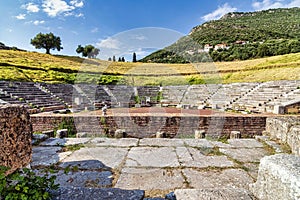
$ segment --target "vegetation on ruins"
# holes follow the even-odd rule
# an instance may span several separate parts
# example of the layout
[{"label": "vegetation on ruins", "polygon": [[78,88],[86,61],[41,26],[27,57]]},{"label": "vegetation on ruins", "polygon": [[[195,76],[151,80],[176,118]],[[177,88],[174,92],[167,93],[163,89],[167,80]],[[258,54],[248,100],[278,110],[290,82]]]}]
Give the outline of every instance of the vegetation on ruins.
[{"label": "vegetation on ruins", "polygon": [[33,39],[32,38],[30,43],[37,49],[46,49],[46,54],[50,54],[50,50],[52,49],[53,50],[57,49],[59,51],[63,49],[61,42],[61,41],[60,37],[56,36],[52,33],[51,32],[49,33],[44,34],[42,33],[38,33]]},{"label": "vegetation on ruins", "polygon": [[97,48],[92,45],[87,45],[84,47],[83,47],[80,45],[79,44],[76,50],[76,51],[79,55],[81,53],[83,57],[94,58],[96,58],[97,54],[98,55],[100,51],[101,50]]},{"label": "vegetation on ruins", "polygon": [[75,125],[74,120],[73,118],[64,118],[60,124],[59,124],[57,128],[54,129],[56,133],[56,131],[62,129],[66,129],[68,130],[67,135],[68,133],[68,137],[76,137],[76,133],[77,133]]},{"label": "vegetation on ruins", "polygon": [[50,176],[46,174],[42,176],[37,175],[31,170],[26,168],[18,170],[11,174],[6,175],[7,167],[0,166],[0,199],[3,200],[34,200],[39,199],[44,200],[52,198],[48,190],[54,190],[58,189],[59,185],[55,183],[56,176]]},{"label": "vegetation on ruins", "polygon": [[[300,52],[300,8],[291,8],[289,9],[281,8],[255,12],[250,12],[244,13],[238,12],[230,13],[224,16],[219,20],[210,21],[198,26],[194,27],[188,36],[183,37],[172,45],[164,49],[158,51],[148,56],[141,60],[143,62],[171,63],[202,62],[209,62],[210,58],[207,56],[208,52],[213,61],[223,61],[244,60],[269,56],[281,55]],[[226,46],[218,46],[218,44],[223,44]],[[205,52],[205,44],[207,48]]]}]

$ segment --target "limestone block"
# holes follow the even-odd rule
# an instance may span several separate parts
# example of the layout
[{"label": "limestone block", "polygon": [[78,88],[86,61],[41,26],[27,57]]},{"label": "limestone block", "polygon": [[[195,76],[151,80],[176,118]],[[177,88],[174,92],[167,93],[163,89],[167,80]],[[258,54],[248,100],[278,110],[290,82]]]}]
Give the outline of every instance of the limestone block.
[{"label": "limestone block", "polygon": [[0,107],[0,165],[5,166],[11,168],[7,173],[11,173],[17,169],[27,166],[30,163],[32,154],[32,146],[31,142],[32,134],[32,128],[29,113],[24,106],[12,105],[5,105]]},{"label": "limestone block", "polygon": [[241,134],[240,131],[231,131],[230,135],[230,139],[237,139],[241,138]]},{"label": "limestone block", "polygon": [[261,200],[267,200],[271,199],[282,200],[296,200],[300,199],[300,158],[299,156],[284,154],[278,154],[262,158],[260,163],[257,182],[251,185],[250,189],[251,189],[255,196]]},{"label": "limestone block", "polygon": [[125,129],[117,129],[115,132],[114,137],[117,138],[126,138],[127,135]]},{"label": "limestone block", "polygon": [[68,129],[59,129],[61,130],[57,130],[56,137],[57,138],[64,138],[68,136]]},{"label": "limestone block", "polygon": [[195,139],[201,139],[205,138],[206,132],[205,130],[195,130]]}]

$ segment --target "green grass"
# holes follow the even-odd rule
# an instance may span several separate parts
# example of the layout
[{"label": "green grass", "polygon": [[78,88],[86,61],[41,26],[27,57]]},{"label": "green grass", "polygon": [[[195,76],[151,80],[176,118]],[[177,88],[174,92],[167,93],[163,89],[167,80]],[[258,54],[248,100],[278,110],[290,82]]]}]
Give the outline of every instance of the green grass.
[{"label": "green grass", "polygon": [[145,63],[127,63],[111,62],[94,59],[85,59],[78,57],[71,56],[49,55],[32,52],[24,52],[8,50],[0,50],[0,80],[23,81],[43,82],[52,83],[76,83],[80,82],[95,83],[101,82],[104,83],[111,83],[135,85],[177,85],[207,83],[222,83],[245,82],[262,82],[276,80],[296,80],[300,79],[300,53],[243,61],[225,62],[190,64],[167,64]]}]

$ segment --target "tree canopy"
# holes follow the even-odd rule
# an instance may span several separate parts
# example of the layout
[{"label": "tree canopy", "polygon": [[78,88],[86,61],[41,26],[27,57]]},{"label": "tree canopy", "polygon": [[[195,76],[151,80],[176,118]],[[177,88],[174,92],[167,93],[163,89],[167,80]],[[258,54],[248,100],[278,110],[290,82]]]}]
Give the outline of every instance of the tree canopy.
[{"label": "tree canopy", "polygon": [[80,45],[79,44],[76,50],[77,53],[81,53],[83,57],[93,58],[97,58],[95,57],[99,54],[100,50],[101,49],[96,48],[92,45],[87,45],[84,47],[83,47]]},{"label": "tree canopy", "polygon": [[50,33],[52,32],[44,34],[42,33],[37,34],[32,40],[31,38],[31,44],[36,47],[34,48],[41,49],[46,49],[46,54],[50,54],[50,50],[54,50],[56,49],[59,51],[64,48],[62,46],[60,37],[56,36],[52,33]]}]

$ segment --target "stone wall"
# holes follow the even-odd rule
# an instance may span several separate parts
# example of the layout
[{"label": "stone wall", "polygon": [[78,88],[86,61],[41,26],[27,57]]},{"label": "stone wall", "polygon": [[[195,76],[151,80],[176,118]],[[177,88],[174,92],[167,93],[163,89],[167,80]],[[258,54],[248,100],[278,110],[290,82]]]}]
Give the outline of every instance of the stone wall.
[{"label": "stone wall", "polygon": [[229,137],[231,131],[240,131],[243,138],[244,137],[252,137],[255,135],[261,135],[263,130],[265,130],[266,122],[266,117],[258,116],[189,116],[179,117],[175,116],[171,117],[163,116],[108,116],[104,117],[100,116],[74,116],[70,115],[62,116],[54,116],[56,115],[48,116],[31,116],[33,127],[33,131],[42,132],[42,131],[54,129],[60,123],[65,120],[69,120],[69,118],[74,118],[74,121],[77,132],[86,132],[95,135],[102,135],[106,131],[113,132],[117,129],[125,129],[128,134],[132,136],[141,138],[146,137],[153,137],[157,131],[162,131],[171,137],[183,137],[194,135],[194,130],[203,129],[207,131],[207,135],[214,137],[215,136],[224,136]]},{"label": "stone wall", "polygon": [[26,108],[21,106],[13,105],[7,105],[3,106],[0,106],[0,165],[10,167],[9,174],[19,168],[25,167],[29,164],[31,160],[32,150],[31,142],[32,132],[32,128],[29,114]]},{"label": "stone wall", "polygon": [[293,153],[299,155],[300,155],[300,116],[291,116],[287,117],[269,117],[266,122],[266,130],[272,140],[278,140],[285,144],[288,144],[291,148]]}]

